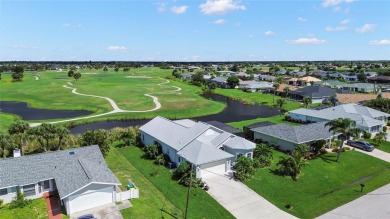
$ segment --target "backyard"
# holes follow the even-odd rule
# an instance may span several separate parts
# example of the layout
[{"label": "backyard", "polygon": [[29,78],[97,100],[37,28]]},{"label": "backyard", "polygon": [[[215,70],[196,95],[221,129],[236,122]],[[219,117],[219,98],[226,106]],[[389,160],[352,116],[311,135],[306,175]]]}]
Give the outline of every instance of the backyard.
[{"label": "backyard", "polygon": [[[390,164],[386,162],[355,151],[343,152],[339,163],[335,162],[337,154],[333,153],[322,155],[313,160],[308,161],[302,170],[303,174],[299,177],[297,181],[293,181],[290,177],[283,177],[275,174],[271,171],[276,169],[276,164],[281,156],[288,156],[275,150],[273,164],[270,168],[260,169],[257,170],[254,178],[246,182],[249,187],[278,207],[300,218],[314,218],[380,187],[390,182]],[[360,183],[365,184],[364,191],[360,192]],[[291,208],[287,209],[288,204]]]}]

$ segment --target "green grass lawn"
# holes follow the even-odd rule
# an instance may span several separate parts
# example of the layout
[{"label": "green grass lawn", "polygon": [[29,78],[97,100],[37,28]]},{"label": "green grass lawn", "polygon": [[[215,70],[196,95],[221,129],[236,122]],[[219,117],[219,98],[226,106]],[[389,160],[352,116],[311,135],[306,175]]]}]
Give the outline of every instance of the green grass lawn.
[{"label": "green grass lawn", "polygon": [[[171,218],[170,215],[161,210],[162,209],[171,214],[175,215],[179,218],[183,218],[184,213],[169,201],[162,192],[161,192],[139,171],[132,165],[132,163],[125,158],[124,155],[115,148],[111,148],[111,149],[108,155],[105,159],[109,167],[114,173],[124,186],[125,184],[126,186],[129,178],[136,184],[140,191],[140,198],[131,200],[133,207],[121,211],[124,218]],[[125,189],[123,185],[120,189]]]},{"label": "green grass lawn", "polygon": [[0,209],[0,218],[3,219],[43,219],[48,218],[47,209],[46,204],[44,199],[33,199],[29,205],[23,208],[19,208],[11,209],[8,208],[9,205],[5,205],[4,207]]},{"label": "green grass lawn", "polygon": [[[183,213],[185,212],[186,200],[188,188],[180,185],[175,181],[171,179],[172,174],[165,166],[158,166],[153,163],[153,161],[144,159],[142,157],[144,153],[140,148],[134,147],[126,147],[117,149],[141,174],[154,186],[149,186],[147,185],[140,189],[140,198],[141,200],[144,192],[149,192],[154,195],[153,191],[148,191],[149,187],[156,188],[165,196],[166,200],[162,199],[154,205],[158,208],[170,209],[166,207],[167,203],[171,203],[179,209]],[[189,218],[235,218],[225,209],[203,190],[199,188],[193,188],[191,192],[189,208]],[[139,211],[145,211],[144,214],[148,214],[149,210],[147,208]],[[135,181],[138,187],[141,187],[142,182]],[[159,172],[154,177],[150,174],[154,172]]]},{"label": "green grass lawn", "polygon": [[[206,99],[198,95],[201,88],[175,81],[162,85],[157,85],[167,81],[163,77],[170,74],[172,70],[164,70],[157,68],[141,68],[137,69],[132,69],[128,72],[115,72],[111,70],[107,72],[92,70],[80,70],[82,77],[76,82],[73,78],[69,78],[66,71],[62,72],[39,72],[40,78],[36,81],[32,72],[24,72],[23,82],[15,83],[11,83],[11,77],[9,73],[3,73],[0,82],[1,91],[0,101],[18,101],[27,102],[31,107],[49,109],[80,110],[88,110],[98,114],[111,111],[112,109],[111,105],[105,99],[77,95],[73,94],[70,89],[63,88],[63,85],[74,87],[81,93],[108,97],[114,100],[121,109],[128,110],[144,110],[153,109],[155,106],[151,98],[143,95],[147,93],[159,98],[162,108],[156,111],[144,113],[121,113],[89,119],[89,121],[112,119],[152,118],[159,115],[171,118],[185,118],[213,114],[222,111],[225,106],[224,104]],[[0,112],[1,125],[0,130],[5,130],[14,119]],[[148,76],[153,78],[139,79],[141,78],[128,78],[128,76]],[[181,91],[175,92],[176,88],[171,86],[177,86],[181,88]],[[55,120],[46,120],[44,121],[29,121],[32,122],[46,122]],[[69,85],[68,82],[74,84]]]},{"label": "green grass lawn", "polygon": [[0,113],[0,132],[7,133],[9,127],[12,122],[13,121],[19,117],[11,114],[5,113]]},{"label": "green grass lawn", "polygon": [[267,121],[272,122],[276,124],[282,124],[282,123],[296,126],[301,125],[301,124],[289,122],[290,121],[284,121],[284,116],[282,115],[277,115],[275,116],[263,118],[258,118],[250,120],[246,120],[242,121],[229,123],[229,125],[230,125],[241,130],[243,130],[243,127],[251,124],[259,122],[263,122]]},{"label": "green grass lawn", "polygon": [[364,139],[364,141],[366,141],[370,143],[377,149],[384,151],[388,153],[390,153],[390,142],[386,141],[385,142],[380,144],[374,143],[375,142],[371,139]]},{"label": "green grass lawn", "polygon": [[[337,154],[333,153],[327,154],[309,161],[303,169],[303,173],[296,182],[291,179],[292,178],[275,175],[271,172],[280,158],[278,157],[287,155],[280,152],[274,151],[274,159],[272,168],[258,169],[254,178],[246,182],[249,187],[281,209],[294,215],[300,218],[314,218],[380,187],[390,183],[390,164],[386,162],[355,151],[351,151],[342,153],[339,164],[335,162]],[[360,193],[360,184],[365,183],[364,191]],[[286,204],[291,204],[293,209],[289,210],[285,208]]]},{"label": "green grass lawn", "polygon": [[[271,94],[266,94],[255,92],[245,92],[241,90],[237,89],[225,89],[217,88],[216,90],[215,88],[215,93],[235,99],[241,100],[241,101],[249,103],[257,103],[265,105],[272,106],[276,103],[277,99],[278,99],[282,98],[279,96],[275,96]],[[299,102],[291,101],[287,100],[285,105],[282,108],[288,111],[296,109],[303,107],[303,104]],[[275,102],[273,101],[275,98]]]}]

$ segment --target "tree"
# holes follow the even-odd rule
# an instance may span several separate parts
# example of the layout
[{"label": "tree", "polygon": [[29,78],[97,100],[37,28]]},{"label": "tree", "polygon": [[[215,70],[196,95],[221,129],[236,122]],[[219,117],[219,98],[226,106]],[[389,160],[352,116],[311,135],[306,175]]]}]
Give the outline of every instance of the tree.
[{"label": "tree", "polygon": [[13,78],[12,82],[21,82],[23,77],[24,68],[21,66],[16,66],[12,68],[13,73],[12,73],[11,77]]},{"label": "tree", "polygon": [[233,75],[227,78],[227,84],[228,84],[230,88],[234,88],[239,85],[239,78],[235,75]]},{"label": "tree", "polygon": [[282,76],[276,78],[276,83],[281,84],[283,84],[284,80]]},{"label": "tree", "polygon": [[378,98],[371,100],[367,101],[364,105],[371,108],[378,110],[383,112],[390,113],[390,99],[386,98]]},{"label": "tree", "polygon": [[387,139],[387,133],[382,131],[382,132],[377,133],[373,139],[373,140],[376,144],[380,144],[384,143]]},{"label": "tree", "polygon": [[359,73],[357,76],[357,79],[362,82],[366,82],[367,80],[367,76],[362,72],[363,73]]},{"label": "tree", "polygon": [[106,72],[108,71],[108,67],[106,66],[104,66],[103,71]]},{"label": "tree", "polygon": [[295,147],[294,149],[296,150],[293,152],[298,152],[300,155],[304,157],[308,152],[309,150],[307,145],[305,144],[300,144],[296,146]]},{"label": "tree", "polygon": [[290,88],[289,87],[285,87],[286,88],[283,88],[284,93],[285,91],[285,97],[287,98],[290,91]]},{"label": "tree", "polygon": [[192,171],[192,176],[195,176],[196,174],[195,169],[191,168],[192,164],[188,162],[181,162],[179,166],[173,173],[173,178],[179,182],[182,185],[189,187],[191,181],[191,187],[197,187],[200,185],[201,181],[197,179],[195,178],[197,177],[192,177],[192,183],[191,180],[191,169]]},{"label": "tree", "polygon": [[62,126],[60,126],[56,128],[56,132],[58,139],[57,150],[60,150],[61,148],[61,146],[63,142],[63,140],[67,139],[70,133],[68,129]]},{"label": "tree", "polygon": [[116,72],[120,71],[119,70],[119,67],[115,67],[114,70]]},{"label": "tree", "polygon": [[155,143],[153,143],[149,145],[145,145],[144,149],[146,156],[150,159],[155,160],[161,153],[162,155],[162,150],[161,145],[158,144],[154,142]]},{"label": "tree", "polygon": [[73,70],[69,70],[68,73],[68,77],[73,77],[74,75],[74,71]]},{"label": "tree", "polygon": [[344,143],[344,141],[349,139],[352,136],[358,136],[361,131],[360,129],[356,128],[356,121],[352,120],[348,118],[339,118],[334,120],[330,121],[325,124],[325,127],[329,127],[329,131],[333,132],[334,134],[339,133],[341,134],[342,138],[339,149],[337,159],[336,161],[339,162],[340,157]]},{"label": "tree", "polygon": [[125,72],[127,72],[131,69],[128,67],[124,67],[123,70]]},{"label": "tree", "polygon": [[44,123],[39,126],[34,127],[29,130],[29,133],[37,139],[41,146],[44,151],[50,151],[53,147],[52,141],[57,137],[57,129],[55,125],[46,123]]},{"label": "tree", "polygon": [[276,91],[279,89],[280,85],[279,83],[274,83],[273,85],[274,91],[273,102],[274,104],[275,100]]},{"label": "tree", "polygon": [[311,144],[312,151],[316,154],[318,154],[323,147],[325,146],[326,142],[326,140],[322,139],[315,141]]},{"label": "tree", "polygon": [[301,172],[301,168],[306,164],[302,155],[297,151],[287,157],[282,157],[277,164],[279,168],[275,171],[282,175],[287,176],[291,176],[292,180],[297,180],[298,177]]},{"label": "tree", "polygon": [[337,102],[337,98],[336,94],[332,94],[328,99],[329,103],[333,106],[336,106]]},{"label": "tree", "polygon": [[176,78],[181,78],[182,76],[179,70],[178,69],[174,69],[172,72],[172,76],[174,76]]},{"label": "tree", "polygon": [[14,146],[14,142],[12,138],[8,135],[1,132],[0,133],[0,153],[3,158],[5,158],[9,155],[10,149],[11,151]]},{"label": "tree", "polygon": [[255,150],[254,148],[253,155],[254,167],[261,167],[259,168],[271,166],[273,157],[273,153],[271,148],[265,144],[257,144]]},{"label": "tree", "polygon": [[192,81],[191,81],[193,85],[200,86],[205,83],[205,79],[203,78],[203,74],[202,72],[199,72],[195,73],[192,77]]},{"label": "tree", "polygon": [[76,73],[75,72],[73,76],[76,81],[79,81],[77,80],[81,77],[81,73],[77,72]]},{"label": "tree", "polygon": [[16,146],[21,150],[22,155],[24,155],[24,151],[23,147],[26,142],[25,140],[27,136],[28,130],[29,132],[30,127],[28,123],[22,120],[15,120],[10,126],[8,130],[8,133],[15,138],[16,141],[15,142]]},{"label": "tree", "polygon": [[234,166],[235,171],[234,173],[234,177],[239,180],[242,181],[248,180],[254,176],[255,172],[254,164],[252,159],[245,156],[241,156],[236,160],[236,164]]},{"label": "tree", "polygon": [[283,106],[286,102],[286,99],[285,98],[281,98],[277,100],[277,105],[278,105],[281,110]]},{"label": "tree", "polygon": [[239,70],[239,66],[237,64],[233,64],[235,65],[231,66],[229,70],[234,72],[238,72]]},{"label": "tree", "polygon": [[110,139],[109,132],[105,130],[101,129],[97,130],[87,130],[82,136],[82,142],[83,146],[96,145],[98,145],[104,157],[107,155],[110,149]]},{"label": "tree", "polygon": [[304,97],[303,99],[303,103],[306,109],[308,106],[308,105],[312,103],[312,99],[309,97]]}]

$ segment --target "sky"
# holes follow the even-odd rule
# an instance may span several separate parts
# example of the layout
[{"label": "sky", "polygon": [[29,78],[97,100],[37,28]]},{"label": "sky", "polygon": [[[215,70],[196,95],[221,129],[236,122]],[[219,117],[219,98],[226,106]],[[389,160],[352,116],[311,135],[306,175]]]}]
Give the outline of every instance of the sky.
[{"label": "sky", "polygon": [[33,0],[0,0],[0,61],[184,61],[303,61],[340,60],[390,60],[390,0],[384,0],[200,0],[154,0],[104,0],[68,0],[64,1],[54,0],[39,1]]}]

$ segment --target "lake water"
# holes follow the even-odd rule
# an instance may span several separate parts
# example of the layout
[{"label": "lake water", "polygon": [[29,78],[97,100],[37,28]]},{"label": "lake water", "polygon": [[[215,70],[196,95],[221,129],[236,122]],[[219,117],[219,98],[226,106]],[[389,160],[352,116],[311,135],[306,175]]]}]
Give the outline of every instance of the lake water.
[{"label": "lake water", "polygon": [[52,119],[67,118],[71,118],[89,115],[93,113],[94,112],[83,110],[55,110],[45,109],[31,108],[24,102],[16,102],[4,101],[0,101],[0,111],[2,112],[14,114],[18,115],[24,120],[41,120]]},{"label": "lake water", "polygon": [[[280,114],[280,112],[278,109],[263,105],[256,104],[254,105],[248,105],[236,100],[232,100],[227,97],[215,94],[206,94],[202,97],[216,101],[226,103],[226,108],[222,112],[215,114],[205,116],[190,118],[197,121],[212,121],[214,120],[225,123],[234,122],[253,119],[261,117],[267,117],[274,116]],[[75,126],[69,129],[74,134],[80,134],[84,133],[87,129],[111,129],[117,127],[125,127],[141,125],[147,123],[151,119],[136,119],[134,120],[110,121],[99,121]]]}]

